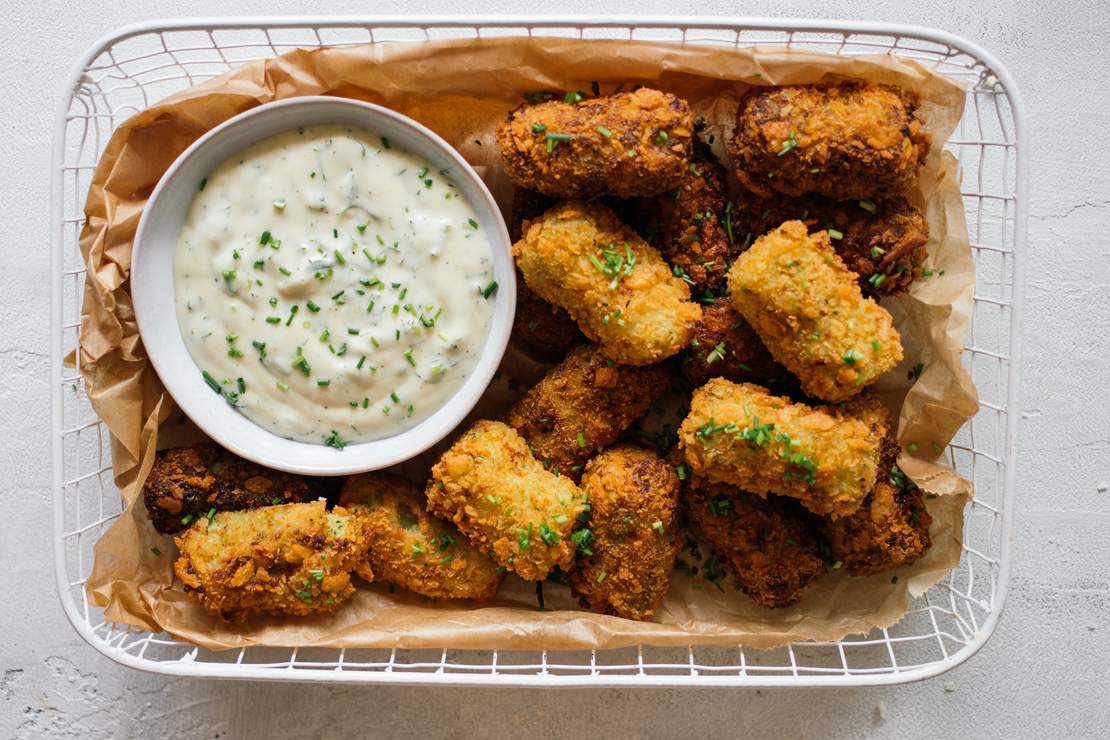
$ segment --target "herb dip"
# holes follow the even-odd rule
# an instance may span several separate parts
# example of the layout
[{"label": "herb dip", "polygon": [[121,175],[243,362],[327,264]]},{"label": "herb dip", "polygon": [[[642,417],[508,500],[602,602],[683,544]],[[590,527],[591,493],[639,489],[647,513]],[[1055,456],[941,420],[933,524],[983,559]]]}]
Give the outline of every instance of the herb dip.
[{"label": "herb dip", "polygon": [[471,206],[451,182],[451,171],[433,171],[429,163],[365,129],[331,125],[292,130],[258,142],[220,164],[198,187],[177,246],[174,265],[176,311],[185,342],[206,383],[253,422],[285,438],[343,448],[344,444],[386,438],[413,426],[439,409],[462,385],[475,366],[488,331],[497,284],[492,279],[492,253]]}]

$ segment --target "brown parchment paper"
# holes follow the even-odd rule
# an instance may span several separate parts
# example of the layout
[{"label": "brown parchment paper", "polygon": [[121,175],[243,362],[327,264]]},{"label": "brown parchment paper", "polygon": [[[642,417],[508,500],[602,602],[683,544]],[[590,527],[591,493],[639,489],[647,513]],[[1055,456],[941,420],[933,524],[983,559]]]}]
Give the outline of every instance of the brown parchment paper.
[{"label": "brown parchment paper", "polygon": [[[540,649],[609,648],[631,645],[738,644],[766,648],[802,639],[832,640],[895,623],[907,609],[907,594],[922,594],[959,560],[963,510],[972,486],[935,459],[963,422],[977,411],[977,394],[959,359],[970,315],[974,272],[954,160],[940,150],[962,115],[964,92],[958,85],[910,61],[886,55],[848,59],[778,48],[746,50],[624,41],[523,38],[493,38],[294,51],[269,61],[252,63],[173,96],[135,115],[115,132],[95,172],[88,196],[81,246],[88,268],[80,340],[81,367],[91,404],[110,429],[115,477],[126,504],[122,515],[97,542],[87,592],[110,620],[175,635],[212,649],[246,646],[421,647],[472,649]],[[675,572],[669,594],[653,621],[641,623],[580,611],[566,588],[549,582],[545,588],[547,611],[538,611],[533,584],[509,577],[495,601],[480,605],[429,602],[415,595],[366,584],[337,613],[304,619],[259,617],[232,626],[206,614],[173,583],[173,540],[157,534],[146,518],[140,490],[157,448],[193,442],[201,436],[176,409],[147,361],[134,320],[128,281],[132,241],[144,204],[164,171],[189,144],[213,126],[260,103],[292,96],[324,93],[381,103],[423,122],[458,148],[482,173],[503,205],[512,192],[498,165],[493,129],[526,90],[590,89],[595,80],[603,93],[642,83],[677,93],[707,120],[718,149],[729,132],[738,97],[751,85],[815,82],[828,77],[852,77],[897,84],[921,94],[920,114],[934,138],[934,149],[910,198],[925,210],[931,229],[928,266],[937,276],[917,282],[909,295],[887,302],[903,335],[907,360],[877,384],[884,401],[899,412],[902,443],[917,442],[917,458],[903,454],[900,464],[930,495],[933,547],[918,563],[891,573],[860,579],[835,572],[820,580],[796,607],[764,610],[726,584],[724,593],[705,581]],[[511,350],[476,414],[496,415],[545,368]],[[919,361],[926,367],[915,383],[907,373]],[[405,470],[418,478],[426,471],[414,460]]]}]

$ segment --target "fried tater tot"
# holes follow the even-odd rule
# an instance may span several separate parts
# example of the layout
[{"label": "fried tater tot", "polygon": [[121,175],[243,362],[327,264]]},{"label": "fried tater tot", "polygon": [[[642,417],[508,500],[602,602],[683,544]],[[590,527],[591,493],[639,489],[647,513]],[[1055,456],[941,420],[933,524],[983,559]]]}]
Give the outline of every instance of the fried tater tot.
[{"label": "fried tater tot", "polygon": [[879,480],[858,510],[851,515],[835,520],[823,519],[822,529],[833,557],[842,562],[846,571],[853,575],[871,575],[912,563],[922,556],[931,544],[929,530],[932,520],[925,506],[921,490],[906,480],[900,470],[894,468],[888,478]]},{"label": "fried tater tot", "polygon": [[571,102],[555,100],[532,105],[524,104],[510,112],[496,133],[506,174],[520,186],[554,197],[576,198],[607,194],[621,197],[650,196],[677,187],[690,159],[694,122],[687,103],[676,96],[646,87],[635,91]]},{"label": "fried tater tot", "polygon": [[914,113],[919,103],[915,94],[888,85],[854,82],[757,88],[745,96],[738,107],[735,131],[728,148],[740,182],[763,196],[775,191],[790,195],[816,193],[840,200],[866,198],[906,189],[927,157],[931,139]]},{"label": "fried tater tot", "polygon": [[[541,298],[530,289],[518,269],[517,274],[517,300],[512,335],[524,348],[541,357],[552,359],[563,356],[571,347],[584,339],[575,322],[564,309],[552,305]],[[525,223],[541,215],[556,203],[556,199],[519,187],[514,193],[509,219],[507,224],[510,237],[515,243],[522,237]]]},{"label": "fried tater tot", "polygon": [[563,308],[574,318],[585,335],[600,344],[605,357],[626,365],[651,365],[677,353],[688,343],[692,328],[701,316],[701,306],[690,301],[689,286],[674,275],[659,254],[603,205],[571,201],[555,207],[531,223],[524,237],[513,246],[517,263],[529,287],[548,302]]},{"label": "fried tater tot", "polygon": [[598,612],[638,620],[650,619],[665,596],[679,543],[676,519],[680,484],[673,468],[650,451],[622,444],[603,452],[589,462],[582,479],[582,487],[588,492],[590,503],[588,554],[581,551],[570,574],[572,588],[583,606]]},{"label": "fried tater tot", "polygon": [[690,481],[685,503],[688,519],[704,536],[738,582],[742,591],[765,608],[782,608],[796,603],[807,588],[827,570],[811,517],[792,500],[775,496],[761,497],[725,484],[712,483],[696,478]]},{"label": "fried tater tot", "polygon": [[864,295],[883,296],[903,294],[922,273],[922,266],[927,255],[928,225],[922,212],[899,195],[860,201],[835,201],[816,195],[790,197],[777,194],[763,199],[748,191],[742,191],[733,211],[732,220],[736,233],[749,240],[756,238],[787,221],[801,220],[811,233],[822,230],[829,232],[831,245],[849,269],[855,272]]},{"label": "fried tater tot", "polygon": [[761,495],[772,493],[800,499],[804,507],[818,514],[845,516],[856,510],[875,484],[884,434],[876,435],[868,421],[829,407],[812,407],[773,395],[760,386],[714,378],[694,392],[690,411],[679,430],[679,444],[693,473]]},{"label": "fried tater tot", "polygon": [[365,512],[351,512],[339,507],[327,512],[323,500],[217,514],[201,518],[176,539],[180,554],[173,570],[185,585],[187,593],[208,611],[232,622],[255,612],[303,615],[333,611],[354,592],[350,572],[365,559],[371,536]]},{"label": "fried tater tot", "polygon": [[208,444],[157,451],[152,469],[143,486],[144,501],[150,518],[157,531],[169,534],[179,532],[194,520],[212,511],[234,511],[278,504],[308,501],[324,493],[316,480],[272,470],[243,459],[216,445]]},{"label": "fried tater tot", "polygon": [[549,472],[532,456],[524,439],[510,427],[500,422],[481,420],[476,422],[444,453],[433,467],[427,489],[428,509],[435,515],[453,521],[472,544],[489,555],[499,564],[528,580],[542,580],[556,567],[566,569],[573,561],[574,547],[569,538],[576,518],[585,508],[585,496],[569,478]]},{"label": "fried tater tot", "polygon": [[825,231],[810,235],[802,221],[790,221],[757,240],[731,267],[728,278],[732,302],[759,335],[773,358],[797,376],[805,394],[831,402],[843,401],[855,395],[902,359],[902,345],[890,314],[873,300],[862,296],[855,277],[833,250]]},{"label": "fried tater tot", "polygon": [[737,382],[752,382],[770,387],[786,389],[796,385],[793,376],[774,360],[755,332],[727,297],[720,297],[712,304],[703,307],[703,318],[694,327],[693,337],[683,359],[682,373],[694,385],[702,385],[712,377],[721,377]]},{"label": "fried tater tot", "polygon": [[495,595],[504,577],[504,571],[489,557],[473,548],[471,544],[453,525],[435,518],[425,511],[426,499],[421,488],[403,479],[386,474],[362,474],[346,479],[341,495],[341,504],[349,509],[367,511],[372,539],[366,560],[355,568],[356,573],[367,581],[381,581],[431,598],[487,600]]},{"label": "fried tater tot", "polygon": [[606,359],[595,345],[582,345],[571,351],[564,361],[552,369],[511,408],[505,419],[527,442],[533,453],[548,469],[578,479],[586,461],[600,449],[609,446],[663,394],[668,382],[666,371],[661,366],[641,367],[623,366]]},{"label": "fried tater tot", "polygon": [[732,217],[725,187],[725,171],[707,147],[696,141],[694,148],[694,157],[678,187],[674,190],[649,199],[637,199],[629,204],[630,220],[652,245],[657,247],[671,265],[674,273],[703,290],[718,290],[723,286],[728,267],[740,250],[740,244],[733,239]]}]

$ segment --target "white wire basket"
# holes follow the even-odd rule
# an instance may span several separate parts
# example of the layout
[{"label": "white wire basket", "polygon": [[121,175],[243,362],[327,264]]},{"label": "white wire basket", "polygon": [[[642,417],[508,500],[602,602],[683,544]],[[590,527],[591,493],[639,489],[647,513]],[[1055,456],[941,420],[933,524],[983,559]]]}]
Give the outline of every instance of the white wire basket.
[{"label": "white wire basket", "polygon": [[[1010,532],[1014,509],[1014,451],[1017,425],[1022,273],[1027,208],[1024,135],[1020,99],[1009,75],[989,54],[968,41],[935,30],[887,24],[733,18],[371,17],[286,17],[156,22],[126,27],[97,42],[79,61],[60,107],[54,139],[51,214],[53,540],[58,587],[65,612],[80,635],[103,654],[124,665],[162,674],[257,679],[405,684],[567,686],[792,686],[893,684],[934,676],[959,664],[976,652],[992,634],[1006,597],[1010,566]],[[961,165],[964,202],[977,273],[973,316],[963,359],[980,393],[980,409],[945,450],[955,468],[974,483],[975,498],[966,511],[962,557],[953,572],[922,597],[911,599],[909,613],[894,627],[832,643],[802,642],[772,651],[713,647],[661,648],[646,646],[602,651],[512,651],[284,649],[259,647],[213,652],[176,639],[108,622],[85,594],[93,544],[121,512],[121,498],[112,478],[108,431],[89,406],[78,370],[62,362],[77,346],[85,272],[78,246],[84,200],[94,169],[116,125],[171,93],[225,72],[238,64],[308,47],[504,35],[637,39],[742,47],[778,45],[848,56],[891,52],[916,61],[966,86],[967,110],[948,146]]]}]

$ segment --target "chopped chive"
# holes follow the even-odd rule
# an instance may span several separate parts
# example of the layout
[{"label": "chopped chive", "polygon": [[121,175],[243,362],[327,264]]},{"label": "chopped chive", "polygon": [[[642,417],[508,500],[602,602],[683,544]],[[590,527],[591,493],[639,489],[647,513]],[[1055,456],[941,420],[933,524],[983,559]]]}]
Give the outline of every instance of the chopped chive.
[{"label": "chopped chive", "polygon": [[668,139],[668,135],[665,131],[661,130],[656,133],[655,140],[657,144],[661,144],[665,143]]},{"label": "chopped chive", "polygon": [[316,383],[318,387],[325,387],[330,385],[330,379],[317,379]]},{"label": "chopped chive", "polygon": [[783,142],[781,149],[776,155],[780,157],[786,154],[798,146],[794,131],[790,131],[789,139]]},{"label": "chopped chive", "polygon": [[360,334],[360,330],[356,328],[350,328],[350,326],[347,330],[348,335],[352,335],[356,336]]},{"label": "chopped chive", "polygon": [[269,244],[271,242],[272,238],[271,232],[268,230],[262,232],[259,241],[259,243],[263,245]]},{"label": "chopped chive", "polygon": [[206,370],[202,370],[202,377],[207,385],[217,394],[221,394],[222,392],[220,385],[210,373]]},{"label": "chopped chive", "polygon": [[831,239],[840,240],[843,238],[843,234],[841,231],[831,228],[827,228],[827,233]]},{"label": "chopped chive", "polygon": [[283,266],[279,266],[279,272],[284,275],[287,276],[291,276],[292,272],[290,270]]},{"label": "chopped chive", "polygon": [[584,435],[582,431],[578,431],[576,437],[578,447],[583,448],[586,446]]},{"label": "chopped chive", "polygon": [[468,218],[467,223],[470,227],[476,230],[480,227],[476,220],[472,218]]},{"label": "chopped chive", "polygon": [[203,178],[200,182],[198,187],[198,191],[203,191],[205,188],[207,184],[207,178]]},{"label": "chopped chive", "polygon": [[859,201],[859,205],[865,210],[871,213],[875,213],[877,208],[876,204],[872,201],[868,199],[864,199]]},{"label": "chopped chive", "polygon": [[416,362],[413,356],[413,353],[411,349],[406,349],[403,354],[406,360],[412,367],[416,368]]},{"label": "chopped chive", "polygon": [[603,137],[607,138],[611,138],[613,134],[607,127],[599,125],[596,129]]},{"label": "chopped chive", "polygon": [[337,262],[341,265],[346,265],[346,260],[342,253],[337,249],[333,252]]},{"label": "chopped chive", "polygon": [[397,393],[394,391],[390,393],[390,396],[391,400],[395,403],[400,403],[400,398]]},{"label": "chopped chive", "polygon": [[362,369],[363,366],[365,362],[366,358],[365,356],[361,356],[359,361],[356,366],[356,369]]},{"label": "chopped chive", "polygon": [[277,381],[276,387],[283,392],[288,392],[289,386],[285,383],[281,381]]},{"label": "chopped chive", "polygon": [[284,211],[286,207],[286,203],[284,199],[276,200],[271,203],[275,209],[279,211]]},{"label": "chopped chive", "polygon": [[533,133],[542,133],[547,129],[546,124],[541,123],[537,122],[538,123],[533,123],[532,128]]},{"label": "chopped chive", "polygon": [[483,298],[487,299],[497,291],[498,283],[494,280],[492,280],[480,291]]},{"label": "chopped chive", "polygon": [[313,301],[314,300],[309,299],[306,303],[306,307],[311,311],[315,313],[321,311],[320,306]]}]

